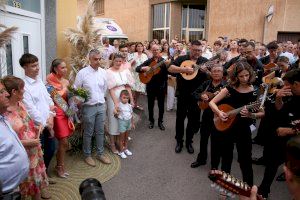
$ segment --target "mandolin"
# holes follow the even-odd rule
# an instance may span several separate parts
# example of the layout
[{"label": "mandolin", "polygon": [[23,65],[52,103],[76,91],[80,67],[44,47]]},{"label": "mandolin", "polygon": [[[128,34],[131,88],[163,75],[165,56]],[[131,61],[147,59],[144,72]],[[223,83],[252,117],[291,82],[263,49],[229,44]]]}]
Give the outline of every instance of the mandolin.
[{"label": "mandolin", "polygon": [[189,60],[185,60],[187,61],[182,62],[180,66],[181,67],[190,67],[194,69],[194,72],[192,74],[182,73],[181,74],[182,77],[186,80],[191,80],[195,78],[197,76],[199,69],[204,72],[205,72],[211,68],[215,63],[216,62],[215,60],[209,61],[201,65],[197,65],[196,62]]},{"label": "mandolin", "polygon": [[[247,197],[250,197],[251,193],[251,187],[246,183],[234,177],[229,174],[222,171],[217,170],[213,170],[209,173],[208,178],[213,182],[211,186],[215,188],[215,189],[229,197],[234,198],[235,195],[239,195]],[[261,200],[265,199],[262,197],[263,196],[257,195],[256,199]]]},{"label": "mandolin", "polygon": [[[215,114],[213,119],[215,126],[217,130],[222,132],[228,130],[234,123],[236,119],[236,117],[245,106],[244,106],[237,108],[236,109],[231,106],[227,104],[222,104],[218,106],[219,110],[221,110],[227,114],[228,115],[228,119],[225,121],[223,121]],[[250,110],[250,109],[254,110],[258,110],[261,103],[260,101],[256,101],[246,105],[246,109]]]},{"label": "mandolin", "polygon": [[246,109],[256,111],[260,109],[264,105],[265,99],[266,101],[269,86],[266,84],[262,84],[265,90],[262,98],[256,101],[238,108],[234,108],[231,106],[227,104],[222,104],[218,106],[218,109],[223,111],[224,112],[228,115],[228,119],[226,121],[222,121],[215,113],[214,115],[214,119],[213,119],[215,126],[217,130],[222,132],[228,130],[234,123],[236,119],[237,114],[239,114],[242,109],[246,106]]},{"label": "mandolin", "polygon": [[161,67],[163,64],[167,64],[171,61],[167,60],[168,61],[163,60],[157,63],[156,61],[152,61],[149,66],[150,67],[150,71],[149,69],[148,71],[139,73],[139,78],[142,83],[146,84],[150,82],[153,76],[159,73],[161,69]]},{"label": "mandolin", "polygon": [[206,92],[201,93],[200,96],[204,94],[205,94],[207,95],[209,99],[208,101],[200,100],[198,103],[199,108],[202,110],[204,110],[208,108],[209,106],[209,101],[215,97],[216,95],[215,93],[204,91]]}]

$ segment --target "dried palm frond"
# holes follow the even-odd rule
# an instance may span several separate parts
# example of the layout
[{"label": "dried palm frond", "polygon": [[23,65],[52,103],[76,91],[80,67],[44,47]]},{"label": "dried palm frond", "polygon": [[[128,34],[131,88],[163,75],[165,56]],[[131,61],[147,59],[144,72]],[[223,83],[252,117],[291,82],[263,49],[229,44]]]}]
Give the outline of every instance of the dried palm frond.
[{"label": "dried palm frond", "polygon": [[88,7],[86,13],[78,20],[77,29],[68,28],[64,33],[66,40],[70,43],[71,47],[71,54],[69,59],[71,67],[71,72],[69,77],[70,81],[73,81],[76,75],[76,73],[88,63],[87,55],[90,50],[95,49],[99,49],[101,52],[101,44],[100,42],[101,36],[99,33],[100,30],[94,28],[94,15],[95,17],[94,8],[94,0],[89,0]]},{"label": "dried palm frond", "polygon": [[13,33],[15,33],[16,32],[18,28],[16,27],[7,28],[4,25],[0,24],[0,28],[6,28],[4,31],[0,32],[0,48],[9,43],[12,37],[13,37]]}]

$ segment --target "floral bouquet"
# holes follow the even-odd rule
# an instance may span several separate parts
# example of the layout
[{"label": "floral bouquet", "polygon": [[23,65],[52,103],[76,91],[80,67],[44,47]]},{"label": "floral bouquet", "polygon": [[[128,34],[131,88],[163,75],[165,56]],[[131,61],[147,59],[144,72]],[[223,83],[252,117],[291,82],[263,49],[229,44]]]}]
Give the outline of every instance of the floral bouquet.
[{"label": "floral bouquet", "polygon": [[67,113],[67,116],[77,123],[81,123],[81,122],[78,116],[78,110],[79,112],[78,106],[85,102],[90,98],[90,94],[89,91],[83,88],[80,88],[68,87],[69,92],[68,97],[68,101],[69,107],[66,113]]}]

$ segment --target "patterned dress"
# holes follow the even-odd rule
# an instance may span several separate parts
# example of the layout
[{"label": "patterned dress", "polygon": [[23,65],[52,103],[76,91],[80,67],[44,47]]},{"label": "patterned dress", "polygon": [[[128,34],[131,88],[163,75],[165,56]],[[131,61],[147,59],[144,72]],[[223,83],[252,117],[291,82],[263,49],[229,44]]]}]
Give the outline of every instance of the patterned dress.
[{"label": "patterned dress", "polygon": [[132,71],[132,75],[135,81],[135,83],[132,88],[132,90],[137,92],[144,93],[145,93],[145,86],[146,88],[145,84],[141,83],[139,77],[139,73],[138,73],[135,71],[136,67],[140,65],[145,62],[148,58],[146,54],[142,53],[141,55],[138,55],[137,51],[135,54],[134,52],[134,58],[136,62],[134,66],[132,66],[131,73]]},{"label": "patterned dress", "polygon": [[[27,197],[35,195],[36,193],[40,193],[42,188],[48,187],[48,180],[46,172],[46,169],[43,158],[43,152],[41,148],[41,143],[37,146],[29,147],[25,147],[27,153],[29,158],[30,164],[30,168],[28,177],[20,184],[20,190],[23,197]],[[38,130],[35,125],[33,120],[29,116],[26,110],[24,105],[19,101],[17,110],[12,111],[9,107],[5,115],[7,119],[16,133],[17,133],[20,140],[36,139],[37,137]]]}]

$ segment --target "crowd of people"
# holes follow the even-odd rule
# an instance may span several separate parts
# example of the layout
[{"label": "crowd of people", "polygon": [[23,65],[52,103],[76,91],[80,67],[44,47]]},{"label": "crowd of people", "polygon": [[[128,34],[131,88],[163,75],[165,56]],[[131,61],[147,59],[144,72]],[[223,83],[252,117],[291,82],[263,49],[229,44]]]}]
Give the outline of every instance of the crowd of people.
[{"label": "crowd of people", "polygon": [[[141,94],[147,96],[149,130],[155,127],[154,111],[155,99],[159,110],[157,124],[161,132],[166,129],[164,124],[165,96],[167,96],[167,111],[176,110],[175,135],[176,144],[175,152],[180,153],[185,145],[187,153],[194,154],[193,137],[200,129],[200,151],[195,161],[191,165],[192,169],[208,163],[208,142],[210,136],[210,170],[220,169],[230,174],[233,160],[233,149],[236,144],[243,181],[254,186],[252,163],[266,165],[262,183],[258,186],[258,193],[267,199],[278,168],[286,159],[286,144],[292,137],[297,147],[290,147],[284,175],[293,191],[299,188],[300,158],[294,153],[299,151],[299,133],[300,67],[299,63],[300,51],[300,43],[273,41],[266,45],[256,41],[236,38],[231,40],[220,36],[210,47],[205,39],[190,42],[174,40],[169,44],[166,40],[146,42],[138,42],[120,43],[117,39],[110,46],[108,38],[103,38],[103,50],[92,49],[88,54],[88,64],[77,73],[74,83],[67,81],[67,64],[62,58],[53,60],[45,84],[39,77],[40,68],[38,58],[30,53],[23,54],[19,61],[25,72],[25,78],[21,79],[13,76],[7,76],[1,79],[0,88],[0,124],[1,128],[0,141],[0,177],[3,195],[14,195],[18,187],[23,198],[44,199],[51,198],[47,186],[55,183],[48,175],[50,162],[56,152],[56,163],[55,170],[58,177],[63,178],[70,176],[64,164],[66,151],[70,148],[68,139],[74,131],[74,122],[68,114],[70,86],[76,89],[83,88],[89,95],[84,102],[76,102],[80,112],[83,130],[82,141],[82,150],[86,164],[95,168],[96,163],[92,155],[92,139],[95,135],[96,154],[95,158],[105,164],[112,164],[109,158],[104,152],[105,129],[109,135],[109,147],[112,152],[125,159],[133,154],[128,145],[129,133],[135,126],[133,118],[133,109],[144,110],[139,98]],[[252,143],[264,144],[264,156],[258,161],[252,158]],[[231,113],[218,106],[223,104],[233,108],[239,108],[234,120]],[[215,127],[216,122],[225,124],[231,120],[235,121],[224,131]],[[259,102],[257,108],[247,106],[256,102],[265,93],[269,93],[265,101]],[[252,141],[252,128],[260,120],[257,137]],[[299,199],[299,194],[292,192],[295,197]],[[58,141],[57,148],[54,140]]]}]

